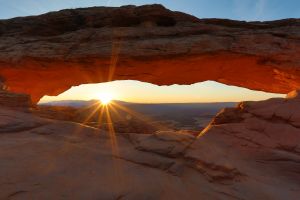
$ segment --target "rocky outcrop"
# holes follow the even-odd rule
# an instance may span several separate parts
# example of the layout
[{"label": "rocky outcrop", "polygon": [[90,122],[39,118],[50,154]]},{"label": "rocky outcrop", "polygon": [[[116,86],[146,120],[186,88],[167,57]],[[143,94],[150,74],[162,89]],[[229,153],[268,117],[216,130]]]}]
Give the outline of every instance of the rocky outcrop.
[{"label": "rocky outcrop", "polygon": [[221,111],[206,129],[196,137],[184,131],[159,131],[153,134],[139,134],[129,133],[125,134],[109,133],[93,128],[70,122],[62,122],[37,117],[32,114],[19,112],[0,108],[0,199],[18,198],[23,199],[138,199],[187,199],[191,200],[204,199],[247,199],[298,200],[300,193],[300,119],[299,115],[300,103],[299,95],[296,91],[289,94],[286,99],[277,98],[259,102],[241,102],[237,107]]},{"label": "rocky outcrop", "polygon": [[32,106],[31,100],[29,95],[25,94],[20,94],[14,93],[0,89],[0,106],[3,107],[7,107],[17,109],[25,110],[29,110]]},{"label": "rocky outcrop", "polygon": [[[287,99],[277,98],[259,102],[244,102],[238,105],[237,108],[225,109],[219,113],[209,126],[201,133],[199,137],[190,147],[184,156],[193,162],[191,166],[203,173],[210,182],[218,183],[223,182],[230,185],[236,185],[228,190],[227,193],[234,196],[238,199],[296,199],[300,194],[299,188],[300,184],[300,148],[299,144],[300,138],[300,128],[299,124],[300,119],[299,110],[300,102],[298,96],[290,97],[294,92],[289,94]],[[244,190],[245,182],[248,189]],[[244,196],[239,191],[245,191]],[[271,191],[268,195],[266,191]]]},{"label": "rocky outcrop", "polygon": [[171,11],[159,5],[137,6],[126,6],[118,8],[95,7],[53,12],[38,16],[0,20],[0,76],[5,78],[7,86],[13,91],[30,94],[35,103],[44,95],[57,95],[75,85],[127,79],[144,81],[160,85],[177,84],[189,84],[209,80],[214,80],[222,83],[275,93],[286,93],[292,90],[300,88],[300,39],[300,24],[299,19],[291,19],[268,22],[249,22],[215,19],[199,19],[183,13]]}]

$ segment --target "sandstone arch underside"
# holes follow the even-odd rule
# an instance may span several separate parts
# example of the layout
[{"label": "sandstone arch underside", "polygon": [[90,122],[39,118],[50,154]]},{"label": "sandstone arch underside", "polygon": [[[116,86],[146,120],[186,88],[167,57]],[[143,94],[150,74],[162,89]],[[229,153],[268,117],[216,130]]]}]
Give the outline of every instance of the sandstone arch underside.
[{"label": "sandstone arch underside", "polygon": [[207,80],[212,80],[223,83],[267,92],[284,93],[300,88],[300,19],[290,19],[268,22],[247,22],[217,19],[199,19],[183,13],[171,11],[159,5],[150,5],[141,7],[129,6],[115,8],[97,7],[54,12],[38,16],[17,18],[6,20],[0,20],[0,78],[11,91],[30,94],[35,103],[44,95],[57,95],[75,85],[127,79],[148,82],[160,85],[179,84],[190,84]]}]

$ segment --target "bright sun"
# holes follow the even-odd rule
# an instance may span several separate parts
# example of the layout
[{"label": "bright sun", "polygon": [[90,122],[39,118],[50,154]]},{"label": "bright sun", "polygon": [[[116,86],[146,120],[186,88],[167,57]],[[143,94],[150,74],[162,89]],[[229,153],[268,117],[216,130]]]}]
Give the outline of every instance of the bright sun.
[{"label": "bright sun", "polygon": [[111,102],[113,98],[111,94],[107,93],[102,93],[100,94],[99,94],[98,98],[101,102],[101,104],[106,105],[107,105]]}]

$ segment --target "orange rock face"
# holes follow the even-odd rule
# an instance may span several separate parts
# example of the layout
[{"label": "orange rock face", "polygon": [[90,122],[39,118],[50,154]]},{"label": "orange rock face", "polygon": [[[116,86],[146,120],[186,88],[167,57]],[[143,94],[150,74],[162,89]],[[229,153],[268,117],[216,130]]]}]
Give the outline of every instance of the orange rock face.
[{"label": "orange rock face", "polygon": [[99,7],[71,10],[65,10],[32,17],[26,17],[0,21],[0,75],[10,90],[17,92],[31,94],[33,101],[37,102],[43,95],[57,95],[75,85],[127,79],[144,81],[160,85],[179,84],[189,84],[209,80],[268,92],[285,93],[300,88],[300,22],[297,18],[270,22],[246,22],[216,19],[208,19],[202,20],[183,13],[170,11],[159,5],[141,6],[142,7],[129,6],[114,8]]}]

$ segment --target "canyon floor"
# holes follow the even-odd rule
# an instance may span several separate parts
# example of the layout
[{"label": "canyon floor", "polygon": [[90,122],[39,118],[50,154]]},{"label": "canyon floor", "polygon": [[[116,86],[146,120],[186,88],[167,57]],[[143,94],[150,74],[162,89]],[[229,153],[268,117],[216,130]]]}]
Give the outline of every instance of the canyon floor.
[{"label": "canyon floor", "polygon": [[115,199],[148,199],[260,199],[297,200],[300,196],[300,96],[295,92],[288,95],[287,99],[279,98],[256,102],[242,102],[235,108],[227,108],[221,111],[212,121],[209,126],[197,136],[184,131],[157,131],[152,134],[116,133],[111,133],[77,123],[42,118],[28,112],[22,112],[4,108],[0,108],[0,199]]}]

